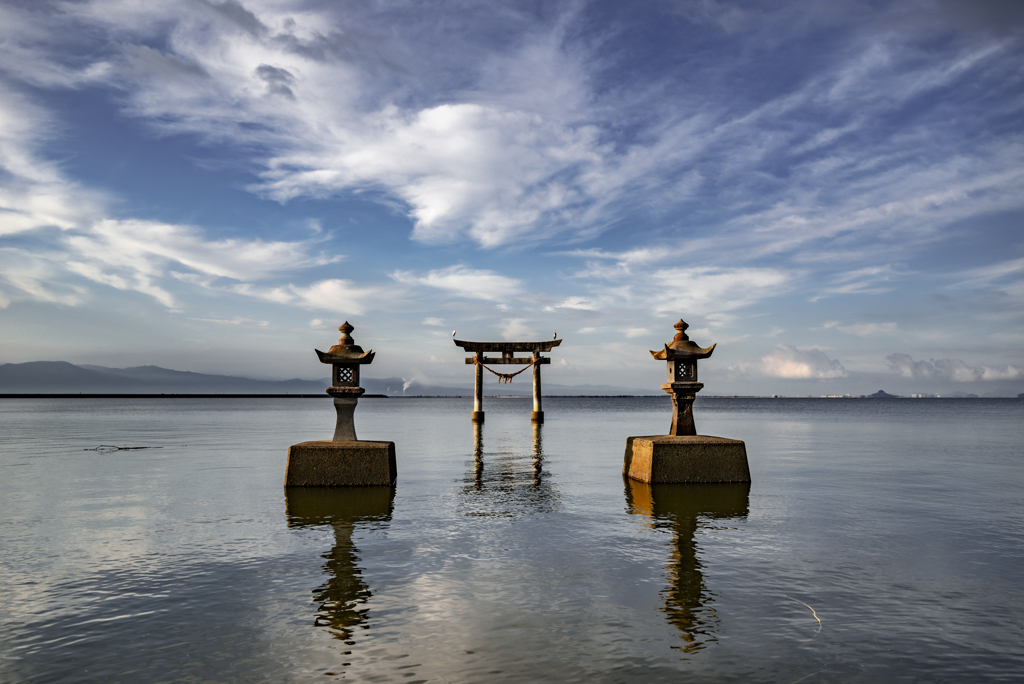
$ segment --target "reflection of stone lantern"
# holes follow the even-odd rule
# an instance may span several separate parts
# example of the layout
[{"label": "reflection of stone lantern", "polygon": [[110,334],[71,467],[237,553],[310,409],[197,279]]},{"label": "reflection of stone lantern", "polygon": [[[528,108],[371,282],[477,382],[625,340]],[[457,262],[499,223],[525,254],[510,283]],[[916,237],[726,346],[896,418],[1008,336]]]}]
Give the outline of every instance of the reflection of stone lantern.
[{"label": "reflection of stone lantern", "polygon": [[366,391],[359,386],[359,365],[372,363],[374,351],[365,352],[354,343],[350,334],[354,328],[346,321],[339,329],[343,336],[326,353],[315,350],[321,362],[332,365],[331,387],[326,390],[333,399],[337,417],[333,441],[311,441],[293,445],[289,449],[285,486],[312,486],[389,485],[394,483],[396,478],[395,446],[393,442],[357,440],[354,427],[354,413],[359,397]]},{"label": "reflection of stone lantern", "polygon": [[665,345],[663,350],[651,353],[654,358],[667,361],[668,378],[661,388],[672,396],[673,412],[670,434],[666,435],[627,438],[623,475],[644,482],[750,482],[750,477],[744,441],[696,434],[692,405],[696,395],[704,385],[698,381],[697,360],[711,357],[716,345],[703,349],[691,341],[685,333],[688,325],[681,320],[674,326],[677,332],[672,342]]},{"label": "reflection of stone lantern", "polygon": [[698,540],[707,538],[703,533],[719,531],[728,526],[728,521],[748,516],[750,483],[686,484],[649,484],[628,480],[625,493],[628,512],[649,518],[651,526],[671,530],[675,536],[667,570],[668,585],[661,593],[667,620],[680,630],[684,644],[679,647],[685,654],[699,651],[716,639],[720,628],[713,594],[707,585]]},{"label": "reflection of stone lantern", "polygon": [[368,617],[368,603],[373,593],[363,577],[363,571],[359,564],[359,550],[353,540],[353,532],[365,525],[388,525],[392,516],[395,487],[369,487],[349,488],[343,491],[325,488],[293,487],[285,490],[286,513],[289,527],[302,528],[316,528],[333,527],[335,540],[333,548],[323,555],[326,578],[322,585],[315,590],[313,605],[318,605],[314,624],[326,628],[334,638],[351,643],[366,624]]},{"label": "reflection of stone lantern", "polygon": [[677,332],[672,342],[665,345],[663,350],[651,353],[654,358],[667,361],[667,381],[661,388],[671,395],[673,407],[672,422],[669,435],[697,435],[692,412],[692,405],[696,394],[705,386],[698,381],[697,360],[709,358],[715,349],[715,343],[707,348],[701,348],[689,339],[685,332],[689,325],[681,320],[674,326]]}]

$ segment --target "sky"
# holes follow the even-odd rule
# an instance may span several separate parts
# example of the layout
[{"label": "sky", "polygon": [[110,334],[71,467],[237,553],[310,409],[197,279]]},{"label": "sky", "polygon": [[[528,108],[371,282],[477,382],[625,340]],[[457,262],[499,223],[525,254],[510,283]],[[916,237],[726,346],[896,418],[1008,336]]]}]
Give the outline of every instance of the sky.
[{"label": "sky", "polygon": [[343,320],[353,323],[355,342],[378,353],[366,376],[472,387],[472,373],[451,340],[564,340],[544,370],[545,383],[656,389],[664,380],[665,366],[648,355],[670,341],[680,317],[700,345],[719,344],[699,372],[709,394],[971,393],[1008,397],[1024,391],[1024,3],[1008,0],[815,1],[455,2],[283,0],[0,0],[0,363],[52,360],[117,367],[144,365],[259,378],[319,378],[325,375],[312,350],[333,345]]}]

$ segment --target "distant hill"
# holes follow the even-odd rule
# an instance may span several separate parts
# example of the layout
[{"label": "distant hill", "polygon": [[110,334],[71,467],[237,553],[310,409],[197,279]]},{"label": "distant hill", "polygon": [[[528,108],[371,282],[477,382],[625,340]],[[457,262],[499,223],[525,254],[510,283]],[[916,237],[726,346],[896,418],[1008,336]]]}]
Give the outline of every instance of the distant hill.
[{"label": "distant hill", "polygon": [[211,375],[166,369],[155,366],[146,366],[118,369],[99,366],[78,366],[65,362],[41,361],[0,365],[0,393],[192,393],[321,394],[330,381],[313,381],[297,379],[281,381],[256,380],[242,377]]},{"label": "distant hill", "polygon": [[[78,366],[62,361],[39,361],[25,363],[0,365],[0,394],[61,394],[65,393],[132,394],[323,394],[330,381],[328,377],[318,380],[297,379],[274,381],[173,370],[151,365],[126,368],[111,368],[93,365]],[[390,396],[473,396],[472,378],[470,374],[464,386],[429,385],[414,381],[408,383],[401,378],[362,378],[362,385],[368,394],[386,394]],[[661,394],[660,391],[642,390],[600,385],[565,386],[545,383],[544,396],[614,395],[633,394],[644,395]],[[485,381],[484,396],[532,396],[532,382],[528,379],[506,385]]]},{"label": "distant hill", "polygon": [[879,391],[866,397],[871,398],[900,398],[899,395],[895,395],[889,394],[882,390]]}]

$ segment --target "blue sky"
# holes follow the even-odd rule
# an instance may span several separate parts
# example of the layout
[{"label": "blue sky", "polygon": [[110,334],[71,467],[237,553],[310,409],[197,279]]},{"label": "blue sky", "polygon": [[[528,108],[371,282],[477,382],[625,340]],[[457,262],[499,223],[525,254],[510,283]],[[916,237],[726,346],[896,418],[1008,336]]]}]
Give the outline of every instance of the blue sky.
[{"label": "blue sky", "polygon": [[671,339],[673,322],[685,317],[695,342],[720,345],[700,373],[709,393],[806,394],[889,392],[1015,394],[1024,387],[1024,4],[1010,0],[871,2],[316,2],[309,0],[88,0],[64,2],[4,0],[0,16],[0,362],[59,360],[119,367],[152,364],[178,369],[272,378],[324,376],[311,348],[330,346],[343,319],[354,323],[356,341],[379,352],[369,375],[470,386],[470,375],[451,339],[565,338],[545,376],[550,383],[656,387],[665,370],[646,353]]}]

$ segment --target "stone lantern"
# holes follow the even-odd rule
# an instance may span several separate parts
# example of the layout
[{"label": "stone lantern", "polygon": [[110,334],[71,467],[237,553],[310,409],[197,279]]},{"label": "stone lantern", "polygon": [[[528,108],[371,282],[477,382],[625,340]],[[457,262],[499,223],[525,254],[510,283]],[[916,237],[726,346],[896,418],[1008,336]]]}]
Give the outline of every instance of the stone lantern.
[{"label": "stone lantern", "polygon": [[355,328],[346,321],[338,329],[342,334],[337,343],[326,352],[315,350],[321,363],[332,365],[331,386],[325,391],[334,398],[334,404],[337,414],[337,420],[333,441],[352,441],[357,439],[354,426],[354,413],[359,397],[366,391],[360,387],[360,365],[372,363],[375,354],[372,350],[365,353],[361,347],[355,344],[350,334]]},{"label": "stone lantern", "polygon": [[285,487],[308,486],[360,486],[393,484],[397,476],[395,442],[358,440],[354,429],[354,413],[359,397],[366,391],[360,387],[360,365],[372,363],[374,351],[364,352],[353,340],[350,334],[355,328],[346,321],[339,329],[342,334],[338,342],[326,352],[315,350],[321,362],[332,366],[331,386],[325,391],[332,397],[337,416],[333,439],[329,441],[307,441],[289,447],[285,483]]},{"label": "stone lantern", "polygon": [[716,344],[703,349],[690,340],[685,331],[690,326],[681,319],[673,326],[677,331],[672,342],[665,345],[663,350],[650,352],[653,358],[667,361],[667,381],[661,388],[672,397],[673,413],[669,435],[697,435],[692,412],[692,405],[696,394],[705,386],[698,379],[697,360],[711,357]]},{"label": "stone lantern", "polygon": [[674,326],[677,332],[672,342],[665,345],[663,350],[650,352],[655,359],[667,361],[667,382],[660,387],[671,396],[673,411],[669,435],[627,437],[623,473],[631,479],[651,483],[690,482],[751,482],[744,441],[697,434],[693,417],[692,406],[697,393],[705,386],[698,381],[697,361],[711,357],[716,345],[703,349],[689,339],[685,332],[689,325],[681,320]]}]

